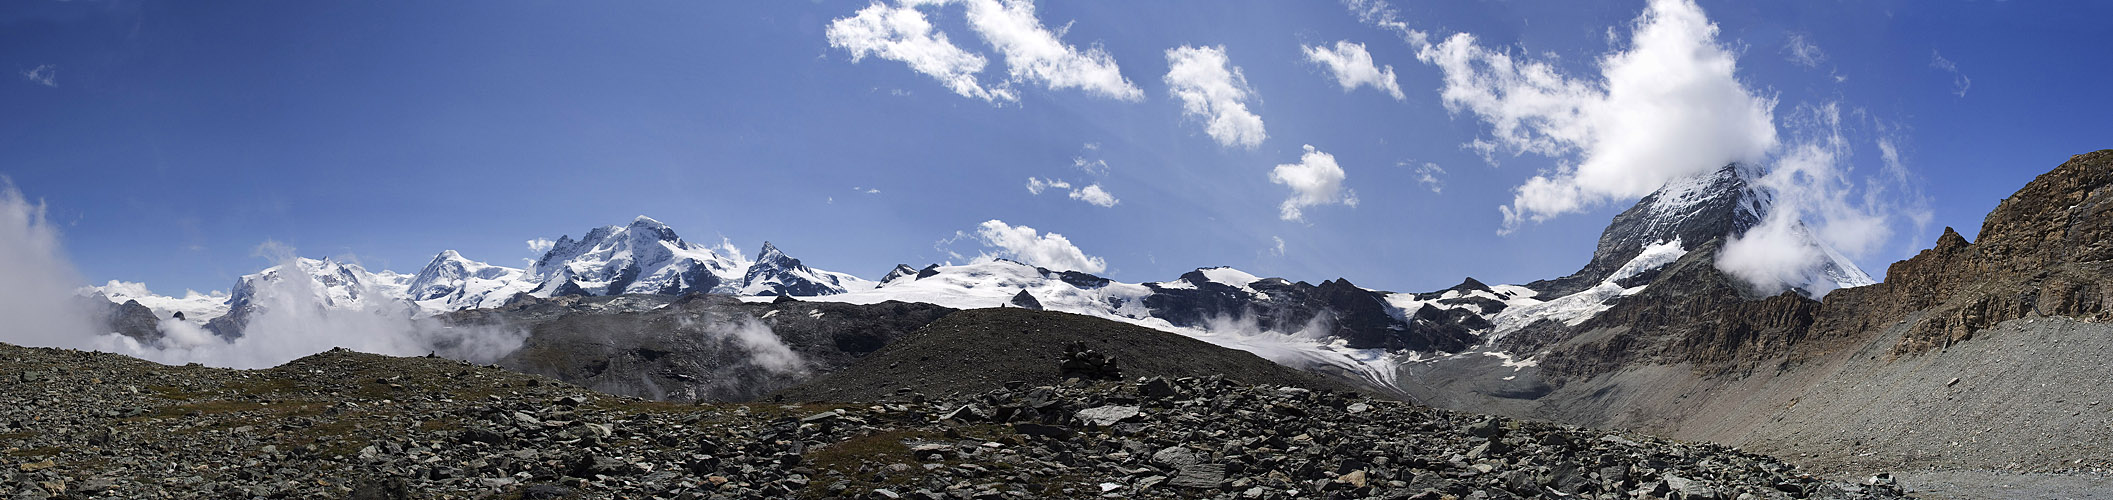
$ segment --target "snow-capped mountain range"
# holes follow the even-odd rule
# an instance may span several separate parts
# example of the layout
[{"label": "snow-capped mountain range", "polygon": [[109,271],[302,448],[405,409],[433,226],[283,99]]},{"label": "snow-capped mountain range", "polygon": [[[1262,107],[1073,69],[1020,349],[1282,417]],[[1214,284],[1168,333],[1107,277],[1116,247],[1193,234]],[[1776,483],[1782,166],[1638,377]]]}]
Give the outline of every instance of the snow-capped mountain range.
[{"label": "snow-capped mountain range", "polygon": [[[90,289],[118,302],[133,299],[163,315],[183,310],[189,319],[212,313],[208,328],[224,336],[237,337],[262,285],[294,278],[317,307],[348,309],[383,308],[424,315],[502,306],[520,296],[711,293],[744,296],[760,302],[781,295],[845,303],[920,302],[955,308],[1007,307],[1021,302],[1023,292],[1041,308],[1113,319],[1184,334],[1295,366],[1336,370],[1388,385],[1402,360],[1467,352],[1510,333],[1548,320],[1574,326],[1646,288],[1660,269],[1709,243],[1740,235],[1763,222],[1772,200],[1747,182],[1754,173],[1735,165],[1670,183],[1615,218],[1603,234],[1590,263],[1571,276],[1519,285],[1486,285],[1471,278],[1454,287],[1436,292],[1400,293],[1365,289],[1342,279],[1313,284],[1261,277],[1226,267],[1201,268],[1169,281],[1125,283],[1075,271],[1055,271],[1008,260],[915,268],[901,264],[876,281],[810,267],[766,242],[751,260],[726,244],[714,247],[687,242],[666,225],[643,215],[626,225],[595,228],[577,240],[564,236],[525,270],[476,262],[451,250],[442,252],[415,275],[368,271],[353,263],[302,259],[241,278],[224,301],[208,305],[216,296],[193,293],[182,299],[154,296],[135,284],[115,283]],[[1870,277],[1816,239],[1803,239],[1828,258],[1806,271],[1801,292],[1871,284]]]}]

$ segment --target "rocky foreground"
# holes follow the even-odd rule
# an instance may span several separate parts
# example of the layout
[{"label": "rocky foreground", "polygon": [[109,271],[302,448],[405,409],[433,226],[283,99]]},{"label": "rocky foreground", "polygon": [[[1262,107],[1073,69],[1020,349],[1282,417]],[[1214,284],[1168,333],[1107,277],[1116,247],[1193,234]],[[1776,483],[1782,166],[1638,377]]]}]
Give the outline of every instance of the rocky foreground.
[{"label": "rocky foreground", "polygon": [[437,358],[397,358],[334,350],[263,371],[164,366],[116,355],[0,345],[0,451],[5,451],[0,490],[14,498],[942,498],[1178,497],[1197,498],[1900,498],[1886,477],[1853,484],[1814,479],[1770,458],[1715,446],[1438,410],[1344,393],[1275,386],[1246,386],[1219,378],[1085,382],[997,390],[954,401],[928,400],[916,393],[869,405],[677,404],[595,394],[547,379]]}]

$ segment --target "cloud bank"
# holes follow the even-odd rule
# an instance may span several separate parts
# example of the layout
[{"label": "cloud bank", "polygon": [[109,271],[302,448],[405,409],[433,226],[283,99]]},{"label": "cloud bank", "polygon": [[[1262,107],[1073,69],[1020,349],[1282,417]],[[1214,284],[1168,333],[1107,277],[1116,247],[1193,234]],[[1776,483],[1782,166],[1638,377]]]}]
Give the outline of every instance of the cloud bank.
[{"label": "cloud bank", "polygon": [[1184,115],[1204,120],[1206,133],[1222,146],[1239,146],[1252,149],[1260,145],[1267,136],[1262,119],[1248,109],[1247,102],[1253,93],[1239,67],[1231,65],[1222,46],[1204,47],[1183,46],[1165,51],[1169,69],[1164,79],[1172,96],[1183,103]]},{"label": "cloud bank", "polygon": [[1362,86],[1369,86],[1386,93],[1396,100],[1405,100],[1405,95],[1400,89],[1393,67],[1389,65],[1382,67],[1376,66],[1364,45],[1343,40],[1338,42],[1331,48],[1324,46],[1301,46],[1308,61],[1321,65],[1328,70],[1346,93]]},{"label": "cloud bank", "polygon": [[1271,182],[1289,187],[1294,193],[1280,204],[1280,218],[1289,221],[1302,221],[1304,208],[1318,205],[1339,204],[1354,207],[1359,203],[1353,191],[1342,187],[1346,174],[1337,163],[1333,155],[1318,150],[1313,146],[1306,144],[1299,163],[1277,165],[1270,174]]}]

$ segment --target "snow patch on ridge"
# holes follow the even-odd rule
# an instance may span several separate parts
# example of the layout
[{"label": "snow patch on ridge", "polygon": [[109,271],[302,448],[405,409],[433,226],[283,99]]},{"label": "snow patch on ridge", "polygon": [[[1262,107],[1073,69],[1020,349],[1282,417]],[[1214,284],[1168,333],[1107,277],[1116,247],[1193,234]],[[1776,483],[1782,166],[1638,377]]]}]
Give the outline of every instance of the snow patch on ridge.
[{"label": "snow patch on ridge", "polygon": [[1678,238],[1646,245],[1639,254],[1594,287],[1566,296],[1539,303],[1510,307],[1490,319],[1494,326],[1483,342],[1491,342],[1541,320],[1555,320],[1574,326],[1610,308],[1609,299],[1640,293],[1647,285],[1624,288],[1618,282],[1667,265],[1687,255]]}]

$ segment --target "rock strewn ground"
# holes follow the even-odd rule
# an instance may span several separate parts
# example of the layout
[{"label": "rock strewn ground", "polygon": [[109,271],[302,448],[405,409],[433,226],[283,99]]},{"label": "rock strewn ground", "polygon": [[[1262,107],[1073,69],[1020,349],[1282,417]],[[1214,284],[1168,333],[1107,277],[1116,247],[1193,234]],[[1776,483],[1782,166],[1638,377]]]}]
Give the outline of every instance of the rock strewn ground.
[{"label": "rock strewn ground", "polygon": [[1340,393],[1237,384],[1212,378],[1002,389],[955,401],[905,401],[833,405],[688,405],[595,394],[549,380],[441,359],[386,357],[334,350],[263,371],[163,366],[114,355],[0,345],[0,452],[0,492],[18,498],[772,498],[786,497],[1031,498],[1069,497],[1304,498],[1898,498],[1897,487],[1826,482],[1803,475],[1775,460],[1724,448],[1437,410]]}]

